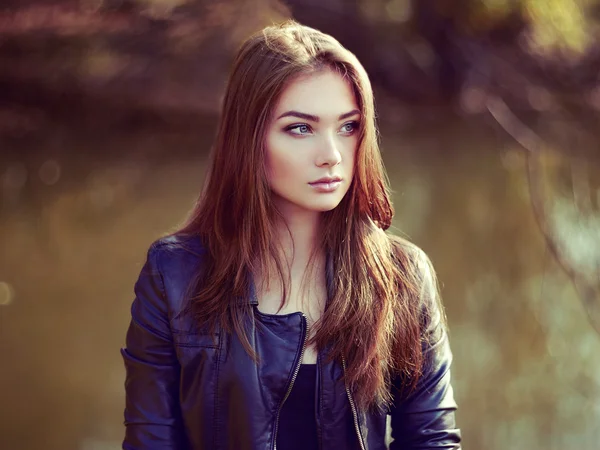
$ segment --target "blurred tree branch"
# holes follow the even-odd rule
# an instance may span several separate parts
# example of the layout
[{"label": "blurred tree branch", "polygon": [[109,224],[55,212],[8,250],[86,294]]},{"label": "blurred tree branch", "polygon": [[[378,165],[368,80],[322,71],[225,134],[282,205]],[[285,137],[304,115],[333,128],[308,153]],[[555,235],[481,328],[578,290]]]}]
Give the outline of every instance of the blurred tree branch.
[{"label": "blurred tree branch", "polygon": [[[528,183],[533,214],[547,246],[562,269],[569,277],[578,293],[591,325],[600,336],[600,284],[592,284],[573,267],[561,250],[557,239],[548,223],[548,213],[545,202],[546,197],[543,180],[541,158],[542,153],[548,146],[539,136],[519,120],[502,99],[495,97],[489,97],[487,104],[488,110],[501,127],[517,142],[526,150]],[[574,190],[575,197],[581,195],[581,191]]]}]

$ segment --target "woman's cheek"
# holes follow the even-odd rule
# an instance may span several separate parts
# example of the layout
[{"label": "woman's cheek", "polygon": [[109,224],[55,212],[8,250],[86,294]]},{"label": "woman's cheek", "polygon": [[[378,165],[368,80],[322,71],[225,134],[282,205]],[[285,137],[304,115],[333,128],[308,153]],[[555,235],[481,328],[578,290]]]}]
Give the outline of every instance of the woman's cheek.
[{"label": "woman's cheek", "polygon": [[304,142],[298,142],[293,138],[283,136],[272,139],[269,151],[271,160],[272,176],[278,178],[297,178],[308,169],[306,162],[303,160],[303,156],[307,152],[301,147],[305,147]]},{"label": "woman's cheek", "polygon": [[270,178],[274,178],[279,176],[280,168],[280,161],[282,158],[281,152],[280,143],[276,133],[272,133],[267,137],[266,156],[266,163],[268,172]]}]

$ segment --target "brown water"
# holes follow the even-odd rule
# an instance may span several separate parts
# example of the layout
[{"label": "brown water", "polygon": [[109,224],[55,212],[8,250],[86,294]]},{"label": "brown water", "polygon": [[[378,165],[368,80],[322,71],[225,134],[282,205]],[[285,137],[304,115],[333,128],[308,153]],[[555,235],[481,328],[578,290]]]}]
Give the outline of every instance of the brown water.
[{"label": "brown water", "polygon": [[[123,343],[135,281],[150,242],[185,218],[202,183],[213,122],[208,121],[202,132],[168,132],[152,129],[86,134],[59,127],[1,142],[0,173],[3,177],[0,232],[0,448],[9,450],[34,449],[118,450],[123,435],[124,371],[119,349]],[[438,271],[449,320],[455,360],[453,373],[455,393],[460,406],[457,418],[464,434],[465,448],[487,450],[596,449],[600,440],[600,337],[594,333],[571,284],[546,250],[531,211],[521,152],[481,125],[450,117],[444,125],[400,130],[391,122],[382,129],[384,154],[394,190],[396,217],[394,225],[428,252]],[[569,233],[575,249],[595,247],[593,222],[587,235],[576,227]],[[589,170],[599,175],[597,164]]]}]

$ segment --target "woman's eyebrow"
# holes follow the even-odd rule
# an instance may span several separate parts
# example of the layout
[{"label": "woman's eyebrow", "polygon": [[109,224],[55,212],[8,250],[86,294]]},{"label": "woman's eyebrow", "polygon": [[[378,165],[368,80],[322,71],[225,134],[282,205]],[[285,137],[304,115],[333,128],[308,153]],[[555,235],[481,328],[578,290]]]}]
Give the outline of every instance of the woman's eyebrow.
[{"label": "woman's eyebrow", "polygon": [[[280,115],[277,119],[278,120],[284,117],[295,117],[314,122],[320,122],[320,118],[317,116],[296,111],[292,110],[284,113]],[[356,109],[352,110],[352,111],[342,114],[338,117],[338,121],[355,115],[360,114],[360,111]]]},{"label": "woman's eyebrow", "polygon": [[338,120],[343,120],[350,117],[360,114],[360,111],[356,109],[353,110],[347,113],[345,113],[339,116]]}]

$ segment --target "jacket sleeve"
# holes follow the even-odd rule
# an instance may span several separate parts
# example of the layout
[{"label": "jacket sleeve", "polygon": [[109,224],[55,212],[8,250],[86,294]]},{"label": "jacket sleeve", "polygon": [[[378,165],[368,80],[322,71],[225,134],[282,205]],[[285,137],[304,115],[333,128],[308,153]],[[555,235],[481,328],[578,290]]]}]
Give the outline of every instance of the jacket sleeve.
[{"label": "jacket sleeve", "polygon": [[153,244],[148,252],[147,259],[135,285],[135,297],[131,309],[131,319],[126,338],[126,347],[121,350],[125,365],[126,373],[125,387],[126,401],[124,416],[126,426],[123,450],[168,449],[185,449],[185,435],[183,428],[179,403],[179,387],[178,383],[180,370],[172,342],[167,307],[162,278],[157,262],[157,245]]},{"label": "jacket sleeve", "polygon": [[423,338],[422,342],[424,357],[422,374],[414,391],[403,397],[398,395],[390,411],[393,442],[390,446],[390,450],[460,449],[461,435],[455,424],[455,411],[457,407],[453,394],[450,372],[452,355],[446,330],[443,310],[438,295],[434,272],[427,256],[421,251],[419,266],[421,270],[423,282],[421,293]]}]

